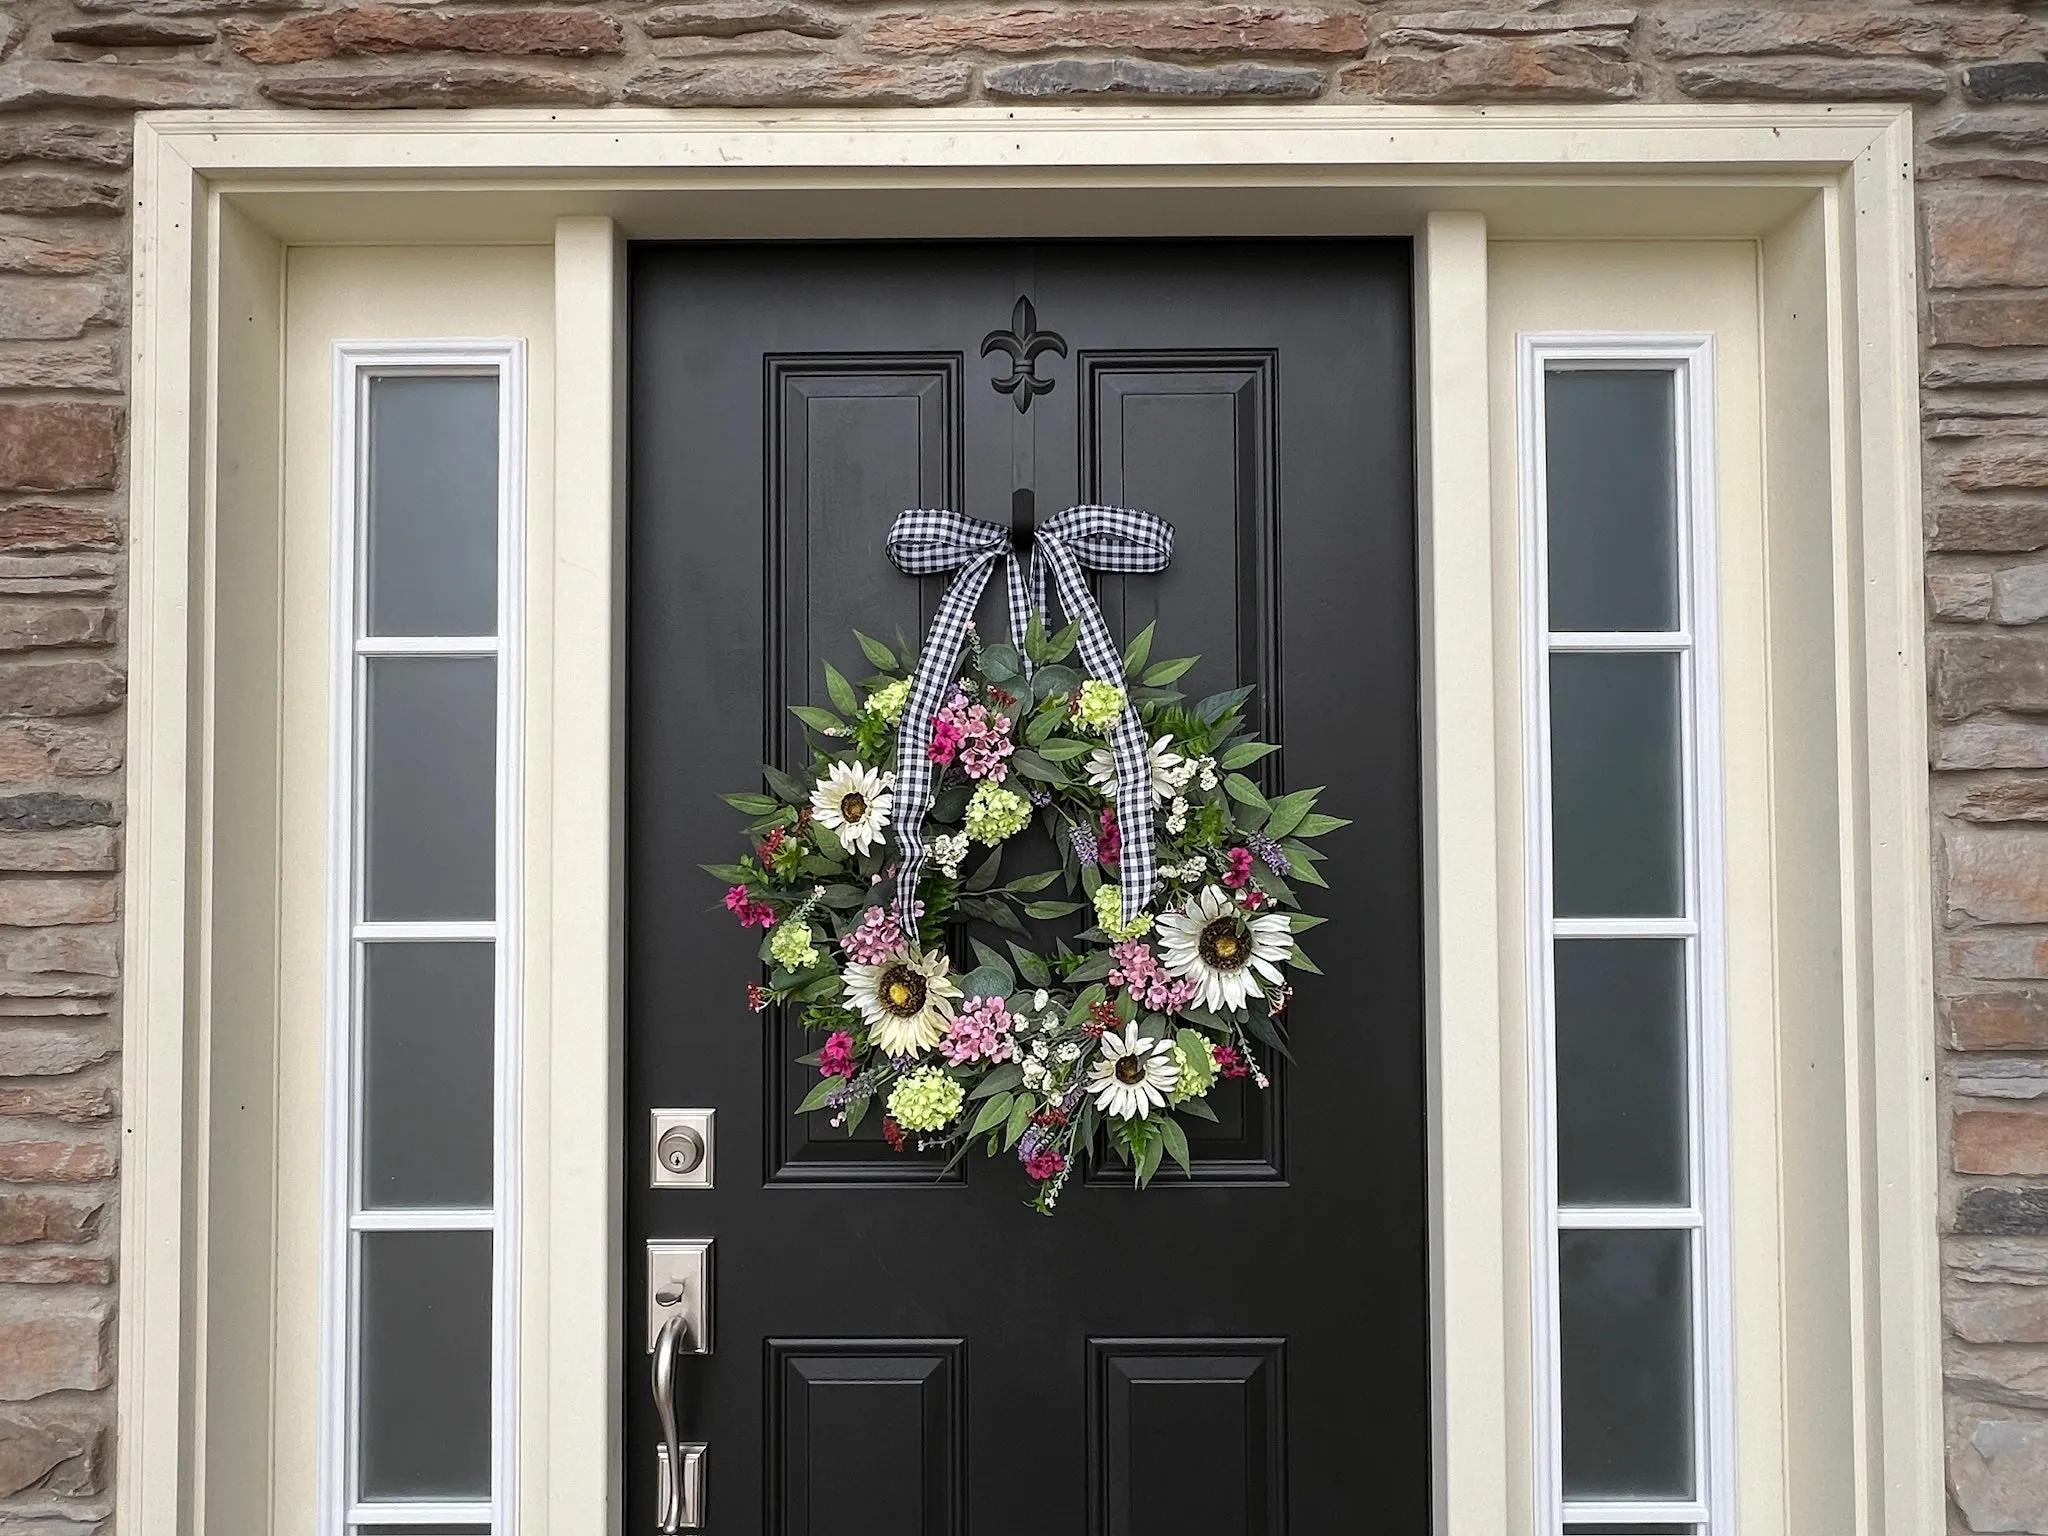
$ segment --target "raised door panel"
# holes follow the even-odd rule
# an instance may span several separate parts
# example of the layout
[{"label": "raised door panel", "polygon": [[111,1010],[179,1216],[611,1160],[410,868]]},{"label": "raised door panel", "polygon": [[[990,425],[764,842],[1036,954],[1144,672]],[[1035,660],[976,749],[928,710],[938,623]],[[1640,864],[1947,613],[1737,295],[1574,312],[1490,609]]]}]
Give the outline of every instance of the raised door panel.
[{"label": "raised door panel", "polygon": [[961,1536],[964,1527],[964,1341],[954,1340],[770,1340],[768,1344],[771,1507],[767,1527],[770,1536]]}]

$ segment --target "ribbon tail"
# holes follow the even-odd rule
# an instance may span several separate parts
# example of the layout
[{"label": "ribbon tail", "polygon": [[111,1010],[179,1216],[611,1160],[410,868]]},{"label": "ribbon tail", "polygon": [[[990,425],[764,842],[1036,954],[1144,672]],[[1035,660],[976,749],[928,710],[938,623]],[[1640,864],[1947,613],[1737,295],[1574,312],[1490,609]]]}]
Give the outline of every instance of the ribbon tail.
[{"label": "ribbon tail", "polygon": [[[1155,827],[1152,813],[1149,748],[1134,706],[1127,702],[1108,734],[1117,779],[1116,804],[1123,839],[1119,875],[1124,924],[1130,924],[1156,893]],[[1122,660],[1073,552],[1055,535],[1042,531],[1038,541],[1054,574],[1063,611],[1068,619],[1079,623],[1078,647],[1090,676],[1123,687]]]}]

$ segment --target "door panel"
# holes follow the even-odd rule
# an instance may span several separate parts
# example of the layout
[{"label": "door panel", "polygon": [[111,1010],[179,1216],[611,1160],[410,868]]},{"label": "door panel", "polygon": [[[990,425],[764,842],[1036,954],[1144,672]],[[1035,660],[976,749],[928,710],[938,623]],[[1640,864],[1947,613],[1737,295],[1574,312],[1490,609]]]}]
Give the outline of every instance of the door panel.
[{"label": "door panel", "polygon": [[[648,247],[635,252],[628,842],[629,1318],[644,1314],[639,1247],[652,1237],[716,1239],[717,1354],[684,1363],[683,1424],[709,1447],[711,1531],[1010,1536],[1426,1530],[1429,1475],[1408,248],[1396,242]],[[1121,637],[1158,618],[1161,654],[1204,653],[1190,692],[1259,684],[1277,779],[1330,786],[1328,805],[1356,823],[1328,840],[1336,890],[1316,893],[1326,979],[1303,975],[1291,1016],[1301,1067],[1220,1095],[1191,1180],[1165,1175],[1141,1195],[1111,1166],[1071,1184],[1054,1219],[1032,1215],[1011,1161],[972,1157],[942,1181],[932,1160],[889,1153],[875,1128],[852,1140],[788,1112],[813,1080],[794,1024],[744,1009],[756,938],[736,930],[697,865],[733,857],[738,826],[714,795],[754,784],[760,759],[803,766],[787,707],[822,691],[822,662],[865,672],[849,630],[920,635],[942,587],[896,574],[882,540],[904,506],[947,505],[1002,523],[1022,487],[1045,515],[1084,498],[1144,507],[1177,525],[1176,557],[1163,575],[1099,581],[1104,611]],[[723,1153],[714,1190],[646,1189],[648,1109],[715,1106]],[[992,386],[1010,360],[980,353],[1023,296],[1068,351],[1037,355],[1028,409]],[[651,1518],[654,1427],[641,1350],[627,1359],[630,1528]],[[985,635],[1003,626],[999,576],[980,620]]]}]

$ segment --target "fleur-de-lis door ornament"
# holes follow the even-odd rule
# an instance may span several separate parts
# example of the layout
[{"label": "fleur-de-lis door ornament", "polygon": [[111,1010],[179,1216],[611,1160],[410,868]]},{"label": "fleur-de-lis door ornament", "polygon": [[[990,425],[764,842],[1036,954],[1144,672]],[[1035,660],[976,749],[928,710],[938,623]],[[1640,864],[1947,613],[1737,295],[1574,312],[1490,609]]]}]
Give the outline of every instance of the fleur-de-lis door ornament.
[{"label": "fleur-de-lis door ornament", "polygon": [[982,341],[981,356],[986,357],[999,350],[1011,358],[1011,372],[991,380],[995,389],[1011,396],[1019,413],[1027,411],[1036,396],[1049,392],[1056,386],[1053,379],[1039,376],[1035,368],[1036,358],[1049,351],[1063,358],[1068,355],[1067,342],[1056,333],[1038,330],[1035,310],[1028,297],[1019,297],[1013,310],[1011,328],[1007,331],[993,331]]}]

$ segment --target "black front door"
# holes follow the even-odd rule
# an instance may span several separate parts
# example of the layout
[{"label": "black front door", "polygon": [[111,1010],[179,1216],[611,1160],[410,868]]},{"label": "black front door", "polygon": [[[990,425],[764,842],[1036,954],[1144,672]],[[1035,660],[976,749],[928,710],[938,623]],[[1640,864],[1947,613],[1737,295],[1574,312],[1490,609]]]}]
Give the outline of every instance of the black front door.
[{"label": "black front door", "polygon": [[[708,1443],[708,1531],[724,1536],[1262,1536],[1427,1530],[1429,1448],[1409,247],[1403,242],[1276,242],[646,247],[633,257],[628,983],[627,1531],[652,1531],[655,1419],[647,1387],[642,1249],[649,1239],[715,1239],[714,1355],[683,1364],[684,1435]],[[1191,1179],[1165,1172],[1142,1194],[1113,1165],[1070,1184],[1054,1218],[1033,1215],[1011,1160],[970,1156],[956,1173],[884,1145],[874,1116],[853,1140],[791,1110],[816,1079],[791,1024],[745,1007],[758,936],[738,930],[700,866],[743,852],[738,819],[715,796],[758,786],[758,762],[806,765],[788,707],[823,692],[823,662],[865,673],[850,631],[920,634],[941,590],[892,569],[883,538],[899,509],[940,506],[1007,523],[1020,487],[1046,515],[1078,500],[1142,507],[1177,525],[1177,552],[1164,575],[1102,580],[1102,606],[1120,642],[1157,617],[1160,655],[1202,653],[1188,696],[1255,682],[1287,786],[1329,785],[1323,806],[1356,823],[1330,837],[1313,952],[1328,976],[1302,976],[1290,1019],[1298,1064],[1220,1095]],[[716,1109],[716,1188],[650,1190],[648,1114],[660,1106]],[[1031,350],[1031,383],[999,391],[1012,359],[981,344],[1018,320],[1065,343]]]}]

